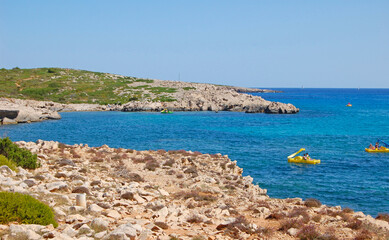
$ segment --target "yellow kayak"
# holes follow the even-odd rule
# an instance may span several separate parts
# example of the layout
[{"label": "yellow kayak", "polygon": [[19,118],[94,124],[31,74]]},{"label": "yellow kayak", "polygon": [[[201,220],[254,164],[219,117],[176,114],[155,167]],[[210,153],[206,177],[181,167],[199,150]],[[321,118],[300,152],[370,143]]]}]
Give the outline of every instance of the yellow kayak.
[{"label": "yellow kayak", "polygon": [[297,163],[314,164],[319,164],[320,162],[320,160],[318,159],[314,159],[308,158],[310,159],[305,159],[301,156],[295,156],[299,153],[306,150],[303,148],[302,147],[299,151],[287,157],[288,161],[289,162],[293,163]]},{"label": "yellow kayak", "polygon": [[380,149],[375,149],[365,148],[365,151],[371,153],[389,153],[389,148],[383,147],[378,148]]}]

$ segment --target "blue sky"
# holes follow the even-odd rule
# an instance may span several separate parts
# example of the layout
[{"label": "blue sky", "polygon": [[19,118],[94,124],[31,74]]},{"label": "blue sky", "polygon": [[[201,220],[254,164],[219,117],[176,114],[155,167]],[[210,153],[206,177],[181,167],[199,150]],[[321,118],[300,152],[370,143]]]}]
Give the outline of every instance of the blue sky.
[{"label": "blue sky", "polygon": [[389,88],[389,0],[350,0],[294,1],[288,0],[204,1],[200,0],[154,1],[143,0],[135,1],[48,1],[0,0],[0,67],[8,68],[63,67],[167,80],[177,80],[254,87],[358,87]]}]

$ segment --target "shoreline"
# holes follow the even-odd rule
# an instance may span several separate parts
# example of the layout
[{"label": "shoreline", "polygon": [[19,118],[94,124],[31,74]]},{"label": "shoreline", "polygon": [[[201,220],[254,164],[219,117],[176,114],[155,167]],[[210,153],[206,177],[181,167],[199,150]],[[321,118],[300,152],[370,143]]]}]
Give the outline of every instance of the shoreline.
[{"label": "shoreline", "polygon": [[237,89],[241,89],[248,90],[243,88],[232,88],[235,90],[229,90],[218,92],[218,95],[211,94],[215,89],[206,91],[200,97],[197,93],[202,91],[197,91],[186,96],[180,101],[168,102],[134,101],[119,105],[115,104],[110,105],[88,104],[84,103],[74,104],[65,104],[47,101],[26,100],[0,97],[0,121],[1,125],[22,123],[36,122],[46,120],[56,120],[61,119],[60,112],[100,111],[146,112],[159,112],[165,109],[178,112],[183,111],[229,111],[251,113],[286,114],[295,114],[300,110],[291,104],[267,101],[260,97],[247,94],[239,93]]},{"label": "shoreline", "polygon": [[[170,239],[175,236],[179,239],[192,239],[196,236],[205,236],[209,239],[253,239],[257,238],[282,239],[299,239],[304,229],[313,229],[320,236],[330,235],[339,239],[352,239],[361,235],[363,229],[368,229],[370,235],[376,239],[389,235],[389,223],[381,220],[377,220],[368,215],[338,206],[333,207],[322,205],[316,200],[303,200],[299,198],[285,199],[270,198],[265,190],[254,184],[250,176],[242,176],[242,169],[226,155],[216,154],[206,154],[182,150],[171,151],[159,150],[138,151],[130,149],[111,148],[106,145],[99,147],[90,147],[85,144],[66,145],[58,142],[37,140],[37,142],[16,142],[20,146],[37,154],[42,166],[33,171],[20,169],[19,173],[13,173],[3,167],[0,176],[2,190],[27,193],[49,204],[55,210],[59,223],[59,228],[43,227],[37,228],[30,225],[17,225],[27,233],[29,229],[39,235],[49,232],[60,239],[91,237],[99,239],[111,239],[120,236],[125,236],[131,239]],[[79,193],[86,193],[87,207],[77,206],[75,199]],[[2,227],[3,231],[11,235],[16,231],[13,225]],[[103,229],[96,228],[96,224],[100,224]],[[354,229],[356,222],[360,226]]]}]

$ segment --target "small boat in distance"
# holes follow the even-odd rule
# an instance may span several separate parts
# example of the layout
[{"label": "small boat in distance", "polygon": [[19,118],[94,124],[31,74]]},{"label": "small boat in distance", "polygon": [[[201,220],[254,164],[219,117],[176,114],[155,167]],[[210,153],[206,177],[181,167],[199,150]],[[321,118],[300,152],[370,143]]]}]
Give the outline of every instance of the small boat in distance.
[{"label": "small boat in distance", "polygon": [[[367,148],[365,148],[365,151],[369,153],[389,153],[389,144],[388,144],[383,141],[379,139],[378,138],[376,144],[374,147],[371,143],[370,146]],[[383,146],[379,146],[380,142]]]},{"label": "small boat in distance", "polygon": [[160,112],[163,114],[170,114],[174,112],[167,110],[169,109],[164,109]]},{"label": "small boat in distance", "polygon": [[321,161],[318,159],[313,159],[309,157],[308,153],[304,154],[304,156],[295,156],[299,153],[306,150],[304,149],[306,148],[302,148],[297,152],[295,153],[290,155],[287,157],[288,161],[288,162],[295,163],[315,164],[319,164]]},{"label": "small boat in distance", "polygon": [[348,107],[352,107],[352,105],[353,104],[349,103],[345,106]]}]

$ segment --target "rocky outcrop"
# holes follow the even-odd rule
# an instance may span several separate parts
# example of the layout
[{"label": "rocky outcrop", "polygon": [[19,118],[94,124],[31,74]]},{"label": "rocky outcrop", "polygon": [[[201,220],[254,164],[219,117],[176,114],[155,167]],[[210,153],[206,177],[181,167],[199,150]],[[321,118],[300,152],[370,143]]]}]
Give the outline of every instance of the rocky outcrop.
[{"label": "rocky outcrop", "polygon": [[251,177],[242,175],[243,170],[237,166],[237,162],[229,159],[226,155],[216,154],[212,155],[183,150],[173,151],[139,151],[128,149],[116,149],[105,146],[92,148],[82,144],[70,146],[56,142],[39,140],[35,142],[17,142],[19,146],[28,149],[37,155],[42,167],[35,170],[25,170],[20,168],[17,173],[6,167],[0,167],[0,188],[4,191],[10,191],[28,194],[50,205],[54,210],[59,224],[58,228],[28,224],[20,224],[0,225],[0,234],[3,239],[43,239],[47,238],[60,239],[179,239],[188,240],[199,239],[226,240],[237,239],[387,239],[389,235],[389,223],[350,209],[344,209],[322,205],[317,200],[287,199],[274,199],[269,197],[266,190],[254,184]]},{"label": "rocky outcrop", "polygon": [[61,119],[60,115],[55,111],[49,110],[51,109],[41,107],[31,103],[32,102],[38,102],[36,101],[27,101],[15,99],[0,98],[0,120],[2,124],[11,124],[20,123],[35,122],[44,120],[49,119]]},{"label": "rocky outcrop", "polygon": [[64,104],[46,101],[24,100],[20,99],[0,98],[0,123],[5,125],[6,124],[27,123],[32,122],[36,122],[46,120],[56,120],[61,118],[59,111],[103,111],[108,110],[106,106],[95,104]]},{"label": "rocky outcrop", "polygon": [[236,89],[231,87],[210,85],[211,84],[198,84],[190,86],[196,86],[196,90],[179,91],[172,95],[178,101],[166,102],[136,101],[127,103],[122,106],[122,111],[160,111],[165,108],[167,108],[172,111],[235,111],[251,113],[271,113],[290,114],[299,112],[299,109],[291,104],[287,104],[267,101],[260,97],[242,93],[238,93]]},{"label": "rocky outcrop", "polygon": [[[291,104],[267,101],[260,97],[247,94],[240,92],[269,92],[270,90],[253,89],[225,86],[220,86],[209,84],[190,83],[155,80],[149,88],[176,89],[170,93],[166,93],[166,98],[159,101],[141,100],[143,101],[132,101],[122,105],[113,105],[85,104],[64,104],[46,101],[25,100],[5,98],[0,98],[0,120],[1,124],[7,124],[24,123],[40,121],[48,119],[60,119],[58,112],[75,111],[105,111],[109,110],[114,111],[160,111],[166,108],[172,111],[236,111],[250,113],[266,113],[291,114],[299,112],[299,109]],[[122,92],[120,94],[126,94]]]}]

